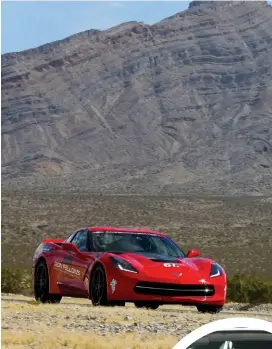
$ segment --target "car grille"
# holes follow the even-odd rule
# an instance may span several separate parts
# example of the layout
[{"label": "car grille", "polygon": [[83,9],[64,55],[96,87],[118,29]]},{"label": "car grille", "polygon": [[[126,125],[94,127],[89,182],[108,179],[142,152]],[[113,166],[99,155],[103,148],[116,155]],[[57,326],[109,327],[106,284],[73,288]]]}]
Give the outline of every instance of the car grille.
[{"label": "car grille", "polygon": [[134,288],[134,291],[139,294],[167,296],[182,296],[186,297],[190,296],[194,297],[203,296],[210,297],[214,295],[214,286],[212,285],[178,284],[157,283],[151,282],[138,282]]}]

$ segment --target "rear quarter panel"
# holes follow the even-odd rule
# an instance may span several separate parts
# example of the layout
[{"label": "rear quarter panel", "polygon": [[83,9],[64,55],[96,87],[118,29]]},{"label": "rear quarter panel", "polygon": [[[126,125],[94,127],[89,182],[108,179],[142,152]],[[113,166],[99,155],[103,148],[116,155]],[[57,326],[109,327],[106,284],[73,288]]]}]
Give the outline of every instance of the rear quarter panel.
[{"label": "rear quarter panel", "polygon": [[49,278],[49,293],[59,293],[60,291],[57,282],[61,276],[59,271],[54,268],[54,262],[60,261],[64,259],[65,252],[61,248],[60,246],[55,243],[47,242],[42,242],[38,247],[34,253],[32,267],[32,283],[34,288],[34,281],[35,269],[39,261],[42,259],[46,262]]}]

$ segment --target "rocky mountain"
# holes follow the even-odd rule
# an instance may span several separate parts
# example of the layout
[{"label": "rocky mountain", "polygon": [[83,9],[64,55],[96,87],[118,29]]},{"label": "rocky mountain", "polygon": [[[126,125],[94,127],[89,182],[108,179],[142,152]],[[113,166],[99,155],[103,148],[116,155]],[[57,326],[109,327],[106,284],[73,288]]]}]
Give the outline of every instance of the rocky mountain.
[{"label": "rocky mountain", "polygon": [[105,31],[91,30],[71,36],[66,39],[21,52],[2,55],[2,188],[51,188],[119,192],[164,193],[257,194],[272,194],[272,8],[265,2],[210,2],[193,1],[187,10],[152,25],[135,22],[125,23]]}]

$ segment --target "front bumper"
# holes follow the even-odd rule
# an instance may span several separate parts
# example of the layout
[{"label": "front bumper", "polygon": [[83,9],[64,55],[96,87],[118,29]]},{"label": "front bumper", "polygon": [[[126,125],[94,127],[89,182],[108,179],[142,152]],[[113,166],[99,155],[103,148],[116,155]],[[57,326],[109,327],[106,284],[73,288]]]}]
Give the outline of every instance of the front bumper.
[{"label": "front bumper", "polygon": [[[115,273],[107,276],[108,284],[108,299],[114,301],[120,300],[130,302],[142,302],[146,301],[151,302],[157,302],[163,304],[179,304],[188,305],[201,304],[224,305],[226,301],[226,280],[225,276],[221,276],[215,279],[200,282],[200,280],[179,280],[179,282],[173,282],[173,280],[163,280],[157,277],[147,278],[138,274],[129,273],[122,271],[115,271]],[[114,280],[114,288],[112,288],[112,280]]]}]

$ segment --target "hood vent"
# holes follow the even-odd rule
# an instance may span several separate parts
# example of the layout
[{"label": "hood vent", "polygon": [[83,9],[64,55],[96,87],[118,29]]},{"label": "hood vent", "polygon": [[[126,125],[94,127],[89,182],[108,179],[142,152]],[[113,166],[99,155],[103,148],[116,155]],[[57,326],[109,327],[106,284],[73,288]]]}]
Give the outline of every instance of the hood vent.
[{"label": "hood vent", "polygon": [[181,261],[177,259],[173,258],[165,258],[161,257],[163,258],[149,258],[150,260],[154,262],[167,263],[181,263]]}]

